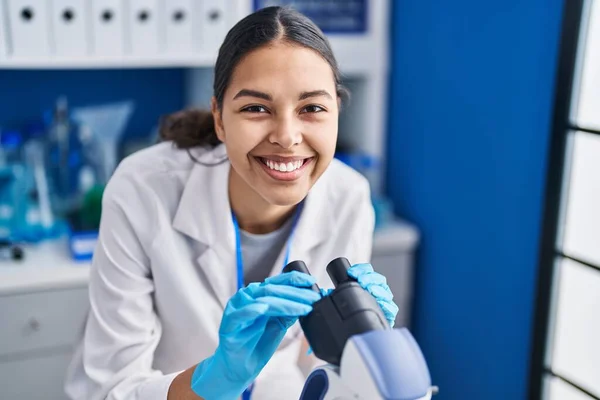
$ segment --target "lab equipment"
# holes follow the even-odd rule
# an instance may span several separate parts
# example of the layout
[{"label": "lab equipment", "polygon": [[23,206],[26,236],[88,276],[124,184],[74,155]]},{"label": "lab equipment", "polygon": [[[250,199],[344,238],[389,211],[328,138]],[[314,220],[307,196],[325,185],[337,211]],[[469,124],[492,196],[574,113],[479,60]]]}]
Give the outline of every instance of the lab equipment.
[{"label": "lab equipment", "polygon": [[102,198],[105,187],[102,185],[94,185],[87,190],[84,194],[78,212],[70,219],[69,248],[72,258],[77,261],[88,261],[92,259],[98,240],[102,208]]},{"label": "lab equipment", "polygon": [[131,100],[103,105],[82,107],[73,110],[73,119],[85,126],[89,127],[96,136],[103,139],[96,142],[99,151],[93,153],[101,156],[101,160],[102,168],[99,183],[106,183],[112,174],[117,164],[117,149],[121,136],[134,109],[134,104]]},{"label": "lab equipment", "polygon": [[[406,328],[391,329],[380,307],[371,294],[361,287],[354,276],[366,276],[364,272],[370,270],[363,266],[357,266],[351,276],[349,272],[350,266],[348,260],[342,257],[331,261],[327,267],[327,271],[335,287],[329,294],[313,304],[313,311],[307,315],[300,317],[300,323],[307,339],[316,356],[329,363],[314,370],[308,377],[300,399],[317,399],[329,400],[338,399],[371,400],[379,399],[428,400],[438,389],[432,386],[428,367],[419,346]],[[294,270],[308,272],[306,264],[299,262],[286,266],[286,271]]]},{"label": "lab equipment", "polygon": [[219,330],[219,344],[213,356],[198,364],[192,377],[191,388],[198,395],[207,399],[237,399],[250,385],[276,351],[288,328],[296,322],[298,317],[306,315],[312,310],[311,304],[320,299],[320,294],[308,289],[317,281],[311,276],[294,271],[267,278],[263,283],[252,283],[238,291],[227,303]]},{"label": "lab equipment", "polygon": [[10,260],[19,261],[24,260],[24,252],[23,248],[19,245],[9,240],[4,239],[0,239],[0,261]]},{"label": "lab equipment", "polygon": [[407,328],[400,329],[374,330],[352,336],[346,343],[339,366],[330,364],[315,369],[308,377],[299,400],[310,400],[314,399],[331,400],[430,400],[439,388],[432,386],[428,368],[420,348]]},{"label": "lab equipment", "polygon": [[51,183],[52,203],[57,213],[64,216],[76,209],[79,195],[79,188],[80,174],[86,163],[79,134],[80,126],[71,118],[66,97],[60,97],[56,103],[52,118],[49,124],[48,141],[48,171]]},{"label": "lab equipment", "polygon": [[84,231],[97,231],[99,228],[101,219],[102,203],[102,198],[104,191],[104,186],[100,185],[95,185],[88,189],[85,193],[81,204],[79,221],[80,223],[80,229]]},{"label": "lab equipment", "polygon": [[14,227],[14,217],[15,213],[14,192],[15,179],[12,170],[4,166],[0,166],[0,239],[7,239],[12,238]]},{"label": "lab equipment", "polygon": [[22,155],[23,137],[19,131],[8,130],[0,132],[0,140],[1,154],[0,164],[10,165],[11,164],[17,164],[22,162]]},{"label": "lab equipment", "polygon": [[36,243],[44,239],[55,236],[57,226],[52,221],[48,222],[35,196],[35,190],[30,187],[31,176],[31,170],[20,165],[16,165],[11,168],[6,167],[0,168],[0,238],[14,240],[19,242]]},{"label": "lab equipment", "polygon": [[55,219],[51,208],[46,165],[45,127],[40,123],[29,124],[22,132],[14,131],[9,134],[3,134],[4,142],[9,144],[3,147],[1,152],[5,155],[1,158],[6,162],[2,168],[2,184],[0,184],[2,214],[7,215],[6,211],[10,210],[12,220],[10,233],[7,237],[19,242],[36,243],[45,239],[60,236],[61,232],[61,226]]},{"label": "lab equipment", "polygon": [[27,195],[25,185],[25,181],[26,171],[22,162],[22,153],[21,155],[23,140],[22,135],[16,131],[5,131],[0,134],[0,239],[13,240],[18,238],[18,231],[23,225],[25,219]]},{"label": "lab equipment", "polygon": [[68,247],[69,245],[69,251],[73,260],[77,262],[86,262],[91,261],[98,241],[98,231],[80,231],[71,227],[70,227]]},{"label": "lab equipment", "polygon": [[24,146],[24,160],[29,176],[27,180],[28,192],[26,220],[21,232],[22,239],[31,242],[38,242],[42,240],[60,236],[61,232],[61,224],[55,219],[51,204],[48,179],[47,176],[45,162],[45,149],[43,141],[35,136],[31,136]]},{"label": "lab equipment", "polygon": [[[316,356],[325,361],[338,365],[347,339],[356,334],[372,330],[387,329],[389,325],[382,311],[374,297],[361,287],[359,283],[346,272],[351,265],[346,258],[339,258],[332,261],[327,267],[327,271],[335,287],[329,294],[313,305],[313,312],[309,315],[300,319],[301,325],[307,339]],[[284,267],[284,272],[295,271],[309,271],[302,261]]]},{"label": "lab equipment", "polygon": [[33,191],[39,207],[39,217],[41,226],[47,231],[53,230],[55,220],[51,204],[50,191],[47,172],[46,133],[43,122],[35,122],[29,124],[26,129],[27,140],[24,149],[24,159],[25,163],[32,173],[33,181],[32,186],[34,187]]}]

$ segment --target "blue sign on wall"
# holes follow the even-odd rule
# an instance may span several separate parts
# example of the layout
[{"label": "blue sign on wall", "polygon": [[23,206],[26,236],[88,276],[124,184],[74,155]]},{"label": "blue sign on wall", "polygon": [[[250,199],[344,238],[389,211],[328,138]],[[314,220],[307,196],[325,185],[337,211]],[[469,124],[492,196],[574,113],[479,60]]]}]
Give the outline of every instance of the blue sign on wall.
[{"label": "blue sign on wall", "polygon": [[254,0],[254,11],[269,6],[288,6],[292,7],[305,15],[317,24],[324,33],[362,34],[367,32],[367,18],[368,0]]}]

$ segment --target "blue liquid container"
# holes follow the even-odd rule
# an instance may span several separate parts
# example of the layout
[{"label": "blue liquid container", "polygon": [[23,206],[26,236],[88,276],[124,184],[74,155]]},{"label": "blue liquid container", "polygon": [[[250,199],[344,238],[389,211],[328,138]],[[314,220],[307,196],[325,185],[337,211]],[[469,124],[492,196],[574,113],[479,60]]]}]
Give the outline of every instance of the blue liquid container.
[{"label": "blue liquid container", "polygon": [[49,125],[48,134],[47,168],[53,207],[55,212],[61,216],[65,216],[74,211],[77,207],[79,196],[79,188],[80,172],[85,166],[85,160],[81,143],[78,135],[79,127],[70,117],[66,99],[60,97],[56,104],[52,120]]},{"label": "blue liquid container", "polygon": [[14,240],[20,222],[23,218],[25,210],[24,197],[26,194],[24,189],[25,185],[25,170],[22,160],[22,150],[23,138],[19,131],[4,131],[0,133],[0,239],[9,240]]}]

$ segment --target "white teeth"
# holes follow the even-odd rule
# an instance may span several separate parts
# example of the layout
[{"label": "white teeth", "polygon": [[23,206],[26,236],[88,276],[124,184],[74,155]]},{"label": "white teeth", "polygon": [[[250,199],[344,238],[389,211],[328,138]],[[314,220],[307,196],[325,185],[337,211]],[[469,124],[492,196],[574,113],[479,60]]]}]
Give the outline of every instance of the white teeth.
[{"label": "white teeth", "polygon": [[285,172],[291,172],[295,170],[300,168],[303,164],[305,160],[298,160],[293,162],[283,163],[282,163],[267,159],[264,159],[265,164],[271,169],[278,171]]}]

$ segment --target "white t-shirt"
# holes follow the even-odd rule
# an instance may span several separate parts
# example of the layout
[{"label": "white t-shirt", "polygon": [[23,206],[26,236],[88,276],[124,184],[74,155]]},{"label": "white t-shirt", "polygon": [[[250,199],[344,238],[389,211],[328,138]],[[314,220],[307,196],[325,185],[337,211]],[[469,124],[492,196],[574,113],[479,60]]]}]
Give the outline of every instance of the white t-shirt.
[{"label": "white t-shirt", "polygon": [[[264,234],[253,234],[240,229],[243,262],[244,280],[245,285],[252,282],[261,282],[268,277],[281,251],[287,246],[287,242],[293,226],[294,216],[292,216],[278,229],[272,232]],[[281,268],[285,267],[282,263]]]}]

